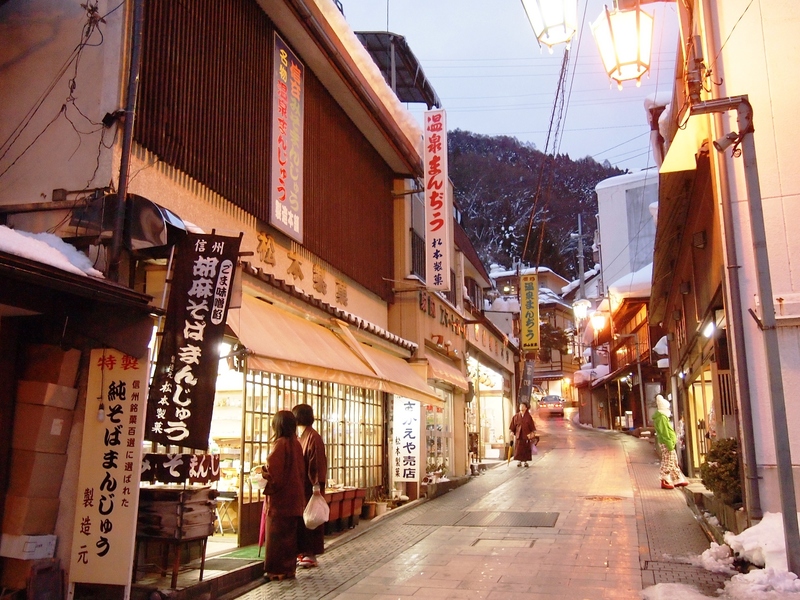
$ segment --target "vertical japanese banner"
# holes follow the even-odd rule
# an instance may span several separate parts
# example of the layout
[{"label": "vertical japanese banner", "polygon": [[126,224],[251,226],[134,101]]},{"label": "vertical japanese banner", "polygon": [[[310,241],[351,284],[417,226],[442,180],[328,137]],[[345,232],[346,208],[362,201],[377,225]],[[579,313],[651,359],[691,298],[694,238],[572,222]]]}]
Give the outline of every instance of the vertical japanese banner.
[{"label": "vertical japanese banner", "polygon": [[420,476],[421,466],[421,453],[424,442],[421,429],[422,417],[422,405],[416,401],[401,397],[395,395],[393,409],[393,459],[392,482],[417,482],[421,480]]},{"label": "vertical japanese banner", "polygon": [[538,288],[538,275],[520,275],[520,292],[521,296],[520,301],[520,347],[523,352],[531,352],[538,351],[540,344],[539,315]]},{"label": "vertical japanese banner", "polygon": [[134,358],[112,349],[98,349],[91,352],[81,453],[69,581],[73,583],[92,583],[129,586],[131,582],[138,507],[140,475],[149,357]]},{"label": "vertical japanese banner", "polygon": [[438,291],[450,291],[450,285],[452,226],[452,210],[450,206],[452,199],[448,191],[448,165],[446,119],[445,111],[441,109],[424,112],[424,158],[425,230],[426,287]]},{"label": "vertical japanese banner", "polygon": [[303,243],[303,131],[304,109],[304,66],[280,36],[275,32],[273,48],[273,78],[271,124],[271,153],[270,224],[298,242]]},{"label": "vertical japanese banner", "polygon": [[220,236],[212,234],[187,234],[177,246],[170,290],[168,309],[155,371],[149,393],[145,439],[165,445],[175,445],[204,450],[208,449],[219,358],[219,349],[224,333],[241,238]]},{"label": "vertical japanese banner", "polygon": [[524,403],[530,405],[533,383],[534,365],[534,361],[530,360],[525,360],[518,399],[519,404]]}]

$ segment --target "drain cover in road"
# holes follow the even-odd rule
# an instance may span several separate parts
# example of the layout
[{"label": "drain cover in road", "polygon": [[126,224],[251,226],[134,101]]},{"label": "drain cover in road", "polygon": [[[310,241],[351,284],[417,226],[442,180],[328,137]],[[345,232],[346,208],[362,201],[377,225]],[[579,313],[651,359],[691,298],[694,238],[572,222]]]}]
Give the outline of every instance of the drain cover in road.
[{"label": "drain cover in road", "polygon": [[408,522],[409,525],[444,526],[449,526],[453,525],[464,516],[464,512],[460,511],[430,511]]},{"label": "drain cover in road", "polygon": [[409,522],[410,525],[427,525],[479,527],[554,527],[559,516],[558,512],[522,512],[478,511],[430,511]]},{"label": "drain cover in road", "polygon": [[554,527],[560,513],[552,512],[500,512],[492,521],[488,526],[497,527]]}]

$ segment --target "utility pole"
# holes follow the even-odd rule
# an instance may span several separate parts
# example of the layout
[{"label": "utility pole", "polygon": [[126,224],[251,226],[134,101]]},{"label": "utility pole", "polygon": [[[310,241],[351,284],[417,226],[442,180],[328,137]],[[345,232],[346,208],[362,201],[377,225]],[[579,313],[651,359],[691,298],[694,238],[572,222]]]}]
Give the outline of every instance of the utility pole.
[{"label": "utility pole", "polygon": [[582,236],[582,224],[581,215],[578,213],[578,255],[579,277],[579,299],[585,299],[585,285],[584,276],[585,272],[584,267],[584,252]]}]

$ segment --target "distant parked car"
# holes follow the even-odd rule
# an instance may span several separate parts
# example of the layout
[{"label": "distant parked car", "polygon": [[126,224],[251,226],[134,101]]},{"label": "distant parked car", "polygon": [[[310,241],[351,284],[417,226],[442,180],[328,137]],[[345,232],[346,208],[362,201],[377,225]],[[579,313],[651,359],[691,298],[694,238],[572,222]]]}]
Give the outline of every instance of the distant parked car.
[{"label": "distant parked car", "polygon": [[562,397],[555,395],[546,395],[539,402],[539,415],[542,416],[544,415],[551,416],[557,415],[563,417],[565,412],[565,401]]}]

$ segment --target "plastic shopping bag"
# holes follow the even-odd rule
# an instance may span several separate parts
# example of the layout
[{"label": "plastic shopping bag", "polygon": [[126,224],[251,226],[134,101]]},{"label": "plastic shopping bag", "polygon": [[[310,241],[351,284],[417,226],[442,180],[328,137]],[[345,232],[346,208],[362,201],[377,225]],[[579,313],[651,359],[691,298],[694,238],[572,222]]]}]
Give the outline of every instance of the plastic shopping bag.
[{"label": "plastic shopping bag", "polygon": [[532,455],[536,455],[538,454],[538,450],[536,446],[536,442],[533,440],[531,440],[530,443],[531,453]]},{"label": "plastic shopping bag", "polygon": [[303,516],[305,526],[309,529],[315,529],[328,521],[330,512],[329,507],[324,498],[321,494],[313,493],[304,511]]}]

